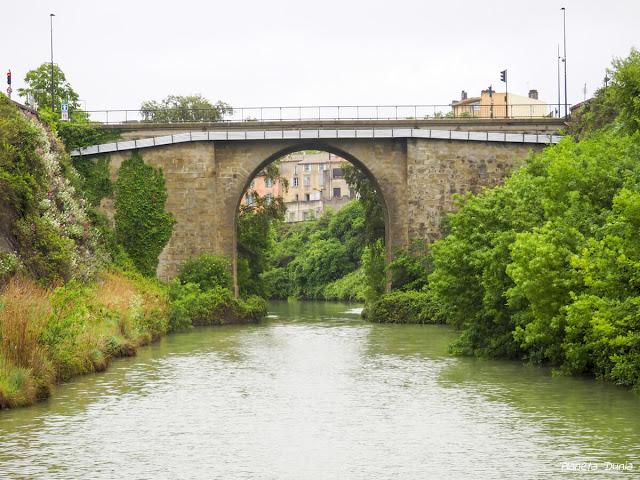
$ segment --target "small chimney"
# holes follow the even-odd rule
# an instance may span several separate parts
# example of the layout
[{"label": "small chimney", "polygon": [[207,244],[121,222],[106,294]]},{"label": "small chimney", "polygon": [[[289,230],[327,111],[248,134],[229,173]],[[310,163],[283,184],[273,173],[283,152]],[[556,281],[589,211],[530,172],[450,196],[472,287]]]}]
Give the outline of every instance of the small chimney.
[{"label": "small chimney", "polygon": [[466,100],[467,98],[467,92],[463,90],[462,89],[461,96],[461,100]]},{"label": "small chimney", "polygon": [[538,100],[538,91],[536,90],[530,90],[529,93],[529,98]]}]

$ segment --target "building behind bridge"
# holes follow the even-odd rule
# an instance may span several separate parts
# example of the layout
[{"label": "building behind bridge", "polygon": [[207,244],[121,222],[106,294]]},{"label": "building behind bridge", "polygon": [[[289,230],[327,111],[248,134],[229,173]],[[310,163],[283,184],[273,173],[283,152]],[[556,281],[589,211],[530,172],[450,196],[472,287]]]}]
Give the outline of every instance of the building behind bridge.
[{"label": "building behind bridge", "polygon": [[[344,159],[326,152],[316,153],[302,152],[288,155],[279,160],[280,177],[274,181],[262,174],[257,175],[252,181],[243,199],[243,203],[250,205],[254,202],[254,192],[261,196],[265,196],[272,199],[277,196],[283,196],[287,208],[285,221],[290,223],[309,220],[321,216],[324,211],[330,207],[336,211],[356,197],[354,192],[345,181],[340,166],[348,162]],[[284,189],[283,177],[288,180],[288,190]]]},{"label": "building behind bridge", "polygon": [[541,118],[554,115],[547,103],[538,99],[538,94],[537,90],[530,90],[527,97],[511,93],[490,91],[482,89],[480,97],[468,97],[467,92],[463,90],[461,96],[461,100],[453,100],[451,104],[453,117],[459,117],[490,118]]}]

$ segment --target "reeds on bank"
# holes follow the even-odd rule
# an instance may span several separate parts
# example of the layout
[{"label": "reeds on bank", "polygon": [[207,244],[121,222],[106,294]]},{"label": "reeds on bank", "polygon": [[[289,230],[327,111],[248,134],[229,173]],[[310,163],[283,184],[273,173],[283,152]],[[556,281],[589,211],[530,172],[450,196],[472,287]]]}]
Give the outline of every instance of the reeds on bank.
[{"label": "reeds on bank", "polygon": [[111,358],[135,354],[137,347],[148,343],[166,332],[168,324],[167,300],[164,288],[137,275],[113,270],[103,273],[97,282],[89,284],[71,282],[64,287],[45,288],[21,277],[12,278],[0,291],[0,409],[32,404],[49,396],[57,383],[77,375],[105,370]]}]

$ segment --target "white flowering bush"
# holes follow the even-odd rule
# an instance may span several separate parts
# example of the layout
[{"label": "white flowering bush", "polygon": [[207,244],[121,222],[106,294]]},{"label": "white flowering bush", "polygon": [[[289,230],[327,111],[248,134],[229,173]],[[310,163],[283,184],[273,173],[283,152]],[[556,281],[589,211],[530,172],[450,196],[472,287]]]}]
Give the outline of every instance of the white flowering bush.
[{"label": "white flowering bush", "polygon": [[[85,278],[91,276],[108,260],[108,256],[100,244],[100,233],[92,227],[86,209],[87,203],[74,186],[71,178],[75,173],[58,137],[41,124],[32,120],[36,130],[35,147],[35,157],[41,160],[45,172],[44,181],[37,200],[38,220],[23,221],[17,226],[23,238],[30,239],[35,244],[45,244],[43,257],[49,257],[56,265],[40,269],[46,278],[47,272],[61,268],[66,274],[57,276],[64,280],[71,278]],[[62,237],[60,241],[53,239],[52,234]],[[58,251],[68,249],[65,256]],[[47,248],[47,241],[55,248]]]}]

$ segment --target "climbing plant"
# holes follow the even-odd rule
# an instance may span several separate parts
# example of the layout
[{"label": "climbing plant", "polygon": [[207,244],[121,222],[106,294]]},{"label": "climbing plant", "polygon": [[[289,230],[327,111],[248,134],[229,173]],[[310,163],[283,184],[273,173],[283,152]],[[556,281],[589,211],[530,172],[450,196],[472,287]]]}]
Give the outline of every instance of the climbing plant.
[{"label": "climbing plant", "polygon": [[118,172],[118,178],[115,184],[115,213],[116,235],[118,241],[123,247],[138,270],[146,276],[154,276],[158,265],[158,257],[170,239],[175,221],[171,212],[165,212],[165,206],[167,195],[162,169],[158,169],[144,164],[141,154],[135,152],[131,158],[123,162]]}]

